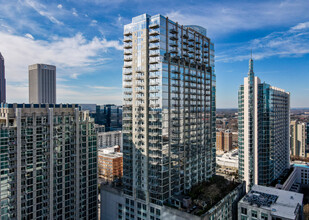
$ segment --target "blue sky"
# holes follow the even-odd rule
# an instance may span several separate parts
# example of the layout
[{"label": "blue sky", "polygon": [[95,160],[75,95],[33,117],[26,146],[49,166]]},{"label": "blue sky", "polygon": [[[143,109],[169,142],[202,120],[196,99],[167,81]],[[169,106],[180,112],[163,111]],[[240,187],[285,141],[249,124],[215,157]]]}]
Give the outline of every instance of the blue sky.
[{"label": "blue sky", "polygon": [[92,103],[101,104],[112,103],[121,104],[122,96],[121,90],[123,57],[122,50],[123,25],[131,22],[132,17],[145,13],[152,15],[160,13],[181,24],[196,24],[207,28],[208,35],[215,44],[217,84],[217,108],[237,107],[237,91],[248,71],[248,63],[251,48],[253,52],[255,72],[261,80],[291,92],[291,107],[309,107],[309,0],[262,1],[201,1],[197,0],[187,1],[176,0],[172,1],[160,0],[152,1],[132,0],[128,1],[120,0],[40,0],[0,0],[0,51],[5,58],[7,85],[7,102],[28,102],[28,65],[35,63],[45,63],[57,65],[57,101],[64,103]]}]

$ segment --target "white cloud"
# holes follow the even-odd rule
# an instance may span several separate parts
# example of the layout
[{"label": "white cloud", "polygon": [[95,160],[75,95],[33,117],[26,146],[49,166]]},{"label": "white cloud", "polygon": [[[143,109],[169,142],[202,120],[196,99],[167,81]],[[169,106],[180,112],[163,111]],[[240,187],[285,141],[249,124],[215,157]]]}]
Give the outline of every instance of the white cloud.
[{"label": "white cloud", "polygon": [[72,37],[64,38],[58,37],[49,42],[41,40],[34,40],[27,37],[14,35],[9,33],[0,32],[0,45],[1,51],[5,59],[6,64],[7,80],[10,82],[22,82],[27,81],[28,77],[27,68],[28,70],[28,65],[35,63],[45,63],[52,64],[57,66],[57,72],[60,77],[69,76],[77,72],[81,74],[92,71],[99,66],[104,64],[109,59],[105,53],[110,49],[122,50],[122,47],[119,41],[109,41],[95,37],[89,41],[80,33],[79,33]]},{"label": "white cloud", "polygon": [[88,86],[89,88],[101,90],[121,90],[121,88],[115,87],[100,86]]},{"label": "white cloud", "polygon": [[57,7],[57,8],[62,9],[63,8],[62,4],[58,4]]},{"label": "white cloud", "polygon": [[90,26],[96,26],[98,22],[96,21],[98,20],[92,20],[90,24]]},{"label": "white cloud", "polygon": [[303,22],[305,23],[300,23],[293,27],[292,26],[292,30],[298,30],[305,29],[309,28],[309,22]]},{"label": "white cloud", "polygon": [[292,27],[289,30],[281,32],[274,32],[264,37],[254,39],[248,42],[245,42],[232,45],[225,45],[226,50],[216,56],[216,61],[221,62],[226,62],[241,61],[250,58],[250,50],[253,49],[253,55],[254,59],[262,59],[274,56],[284,57],[293,56],[301,56],[305,54],[309,54],[309,28],[306,30],[306,22]]},{"label": "white cloud", "polygon": [[76,73],[74,73],[70,75],[70,78],[75,79],[77,79],[80,74]]},{"label": "white cloud", "polygon": [[62,22],[57,19],[48,11],[46,6],[37,2],[34,0],[25,0],[25,2],[27,5],[31,7],[38,13],[42,16],[47,18],[52,22],[58,24],[63,24]]},{"label": "white cloud", "polygon": [[198,7],[196,5],[173,9],[168,12],[167,16],[171,19],[185,25],[191,25],[193,24],[205,27],[209,36],[213,37],[224,36],[227,34],[236,32],[240,30],[254,30],[267,27],[273,27],[293,25],[294,24],[309,18],[309,7],[308,0],[286,0],[281,2],[281,4],[275,1],[249,1],[240,3],[236,1],[231,1],[212,3],[205,4]]},{"label": "white cloud", "polygon": [[72,14],[77,17],[78,15],[77,11],[74,7],[72,10],[73,10]]},{"label": "white cloud", "polygon": [[34,40],[34,38],[31,34],[27,33],[26,35],[25,33],[25,37],[29,38],[30,39]]}]

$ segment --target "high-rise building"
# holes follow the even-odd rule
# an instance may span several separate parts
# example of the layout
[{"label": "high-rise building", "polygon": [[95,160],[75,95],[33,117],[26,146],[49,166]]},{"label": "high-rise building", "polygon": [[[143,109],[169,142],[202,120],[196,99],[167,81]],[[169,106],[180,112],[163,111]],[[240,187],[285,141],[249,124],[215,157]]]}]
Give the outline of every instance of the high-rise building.
[{"label": "high-rise building", "polygon": [[113,104],[112,104],[101,105],[103,106],[97,105],[96,108],[96,112],[93,114],[92,115],[95,119],[95,123],[100,125],[104,125],[105,127],[105,131],[114,131],[121,130],[122,128],[122,106],[118,106]]},{"label": "high-rise building", "polygon": [[[133,18],[131,23],[124,26],[124,55],[123,82],[124,91],[123,114],[123,175],[124,194],[127,203],[133,204],[133,210],[123,210],[124,215],[129,215],[135,219],[151,219],[155,217],[160,219],[160,207],[165,202],[171,201],[174,196],[190,190],[192,186],[210,179],[215,173],[215,99],[214,46],[206,35],[206,29],[198,26],[183,26],[160,15],[151,16],[144,14]],[[141,214],[138,210],[144,209],[148,212]]]},{"label": "high-rise building", "polygon": [[222,131],[217,131],[216,134],[216,150],[219,151],[224,151],[224,132]]},{"label": "high-rise building", "polygon": [[4,59],[1,53],[0,54],[0,103],[5,103],[6,101],[6,85],[5,72],[5,68]]},{"label": "high-rise building", "polygon": [[99,148],[103,148],[112,147],[116,145],[120,146],[122,152],[122,131],[111,131],[109,132],[98,132],[97,135],[97,140],[98,146]]},{"label": "high-rise building", "polygon": [[290,129],[291,135],[290,133],[291,140],[290,138],[291,154],[292,156],[301,157],[307,157],[309,153],[308,149],[309,145],[309,123],[305,122],[300,122],[296,120],[290,122]]},{"label": "high-rise building", "polygon": [[28,71],[29,69],[29,103],[40,104],[38,103],[51,104],[55,104],[56,102],[56,67],[52,65],[42,64],[34,64],[29,66]]},{"label": "high-rise building", "polygon": [[78,105],[36,104],[2,104],[0,109],[1,115],[0,119],[1,171],[0,199],[1,203],[1,219],[97,219],[97,155],[96,134],[94,128],[94,123],[87,113],[79,111]]},{"label": "high-rise building", "polygon": [[231,151],[233,149],[232,142],[232,131],[231,133],[228,129],[227,131],[217,131],[216,134],[216,147],[217,151]]},{"label": "high-rise building", "polygon": [[233,149],[232,144],[232,132],[228,131],[224,132],[224,151],[231,151]]},{"label": "high-rise building", "polygon": [[262,185],[268,185],[275,179],[279,177],[282,172],[290,166],[289,159],[289,123],[290,101],[290,96],[288,92],[265,83],[261,83],[260,79],[254,75],[253,68],[253,60],[250,58],[248,77],[244,77],[244,85],[240,85],[238,101],[239,108],[238,117],[238,127],[239,131],[238,135],[239,145],[239,175],[242,180],[245,180],[248,185],[248,190],[253,184]]}]

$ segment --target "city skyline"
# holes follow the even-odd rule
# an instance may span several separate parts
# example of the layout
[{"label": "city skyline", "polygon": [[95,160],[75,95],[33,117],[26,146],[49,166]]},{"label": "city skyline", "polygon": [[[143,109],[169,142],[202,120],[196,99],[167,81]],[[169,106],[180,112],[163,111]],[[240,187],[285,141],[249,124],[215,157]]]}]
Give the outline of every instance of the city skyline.
[{"label": "city skyline", "polygon": [[[5,59],[7,84],[7,102],[27,102],[28,84],[27,66],[33,63],[49,63],[57,66],[57,90],[59,103],[90,103],[105,104],[110,103],[121,104],[122,65],[123,55],[122,44],[123,25],[130,22],[131,17],[145,13],[154,15],[159,13],[183,24],[197,24],[203,26],[216,45],[217,103],[217,108],[237,108],[237,88],[246,74],[247,62],[252,48],[256,66],[256,73],[266,81],[277,87],[283,88],[291,93],[291,107],[309,107],[308,103],[309,99],[306,82],[309,78],[308,70],[309,46],[309,17],[307,13],[309,6],[305,1],[261,1],[257,3],[252,3],[245,1],[229,2],[225,1],[218,3],[211,1],[206,4],[201,1],[185,2],[178,4],[174,1],[167,3],[161,1],[145,3],[136,0],[133,5],[121,0],[112,2],[98,1],[80,1],[76,3],[65,1],[54,2],[48,5],[42,1],[26,0],[5,2],[1,0],[0,19],[0,50]],[[164,3],[166,7],[161,8]]]}]

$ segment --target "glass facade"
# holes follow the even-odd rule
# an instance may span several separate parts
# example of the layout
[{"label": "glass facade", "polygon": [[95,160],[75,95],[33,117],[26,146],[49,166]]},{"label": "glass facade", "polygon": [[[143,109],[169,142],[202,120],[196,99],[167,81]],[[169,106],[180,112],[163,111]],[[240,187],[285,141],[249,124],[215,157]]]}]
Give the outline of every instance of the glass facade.
[{"label": "glass facade", "polygon": [[289,93],[265,83],[260,83],[260,79],[254,76],[253,67],[253,60],[250,58],[249,71],[248,76],[245,80],[245,84],[240,87],[238,94],[238,118],[239,132],[238,136],[239,150],[239,175],[241,179],[246,180],[249,188],[254,184],[263,185],[268,185],[282,174],[283,171],[289,167],[289,109],[290,105],[289,100]]},{"label": "glass facade", "polygon": [[124,174],[123,181],[125,194],[145,202],[160,205],[168,201],[173,195],[188,191],[194,185],[210,178],[215,172],[215,103],[216,85],[214,69],[214,47],[209,38],[192,28],[182,26],[160,15],[151,16],[145,14],[132,19],[132,23],[124,26],[124,53],[123,86],[124,97],[123,108],[123,134]]}]

